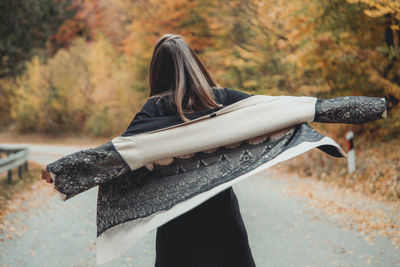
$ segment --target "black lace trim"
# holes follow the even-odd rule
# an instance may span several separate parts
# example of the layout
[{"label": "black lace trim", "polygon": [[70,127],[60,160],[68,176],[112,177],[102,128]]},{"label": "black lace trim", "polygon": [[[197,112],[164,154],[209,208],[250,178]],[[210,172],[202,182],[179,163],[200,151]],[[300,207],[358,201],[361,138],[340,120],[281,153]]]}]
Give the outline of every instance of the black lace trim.
[{"label": "black lace trim", "polygon": [[323,136],[306,124],[301,124],[295,129],[276,139],[268,139],[258,144],[251,144],[244,142],[234,149],[222,147],[211,153],[198,152],[188,159],[174,158],[173,162],[166,166],[157,166],[151,171],[144,167],[137,169],[109,182],[99,186],[97,208],[97,236],[109,228],[124,222],[148,216],[156,212],[170,209],[174,205],[217,186],[232,180],[246,173],[271,160],[284,151],[305,141],[312,142],[319,141]]},{"label": "black lace trim", "polygon": [[129,167],[121,157],[114,147],[111,141],[95,148],[91,149],[82,150],[59,159],[47,165],[47,169],[51,172],[55,174],[55,189],[66,195],[66,199],[69,199],[79,193],[87,190],[102,183],[106,182],[112,179],[130,171]]},{"label": "black lace trim", "polygon": [[316,105],[315,122],[338,123],[342,123],[359,124],[383,118],[383,115],[387,108],[385,98],[358,96],[347,96],[345,97],[339,97],[331,99],[317,99]]}]

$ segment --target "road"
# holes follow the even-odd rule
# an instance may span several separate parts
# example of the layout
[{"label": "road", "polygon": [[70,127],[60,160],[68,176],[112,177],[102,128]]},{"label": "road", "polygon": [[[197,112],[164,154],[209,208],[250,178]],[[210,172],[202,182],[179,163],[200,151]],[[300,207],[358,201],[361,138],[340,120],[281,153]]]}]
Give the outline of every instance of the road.
[{"label": "road", "polygon": [[[302,179],[295,177],[277,177],[271,170],[257,175],[235,185],[234,189],[238,197],[254,257],[258,267],[281,266],[400,266],[400,241],[399,237],[400,210],[398,206],[366,198],[359,194],[310,179]],[[8,214],[0,228],[0,266],[95,266],[96,208],[97,187],[64,202],[59,199],[49,184],[39,180],[34,187],[34,191],[22,200],[17,211]],[[128,266],[147,267],[154,266],[154,251],[155,231],[146,237],[143,241],[119,258],[103,266]],[[25,144],[31,148],[30,159],[42,164],[46,164],[62,156],[84,148],[67,146],[33,145]]]}]

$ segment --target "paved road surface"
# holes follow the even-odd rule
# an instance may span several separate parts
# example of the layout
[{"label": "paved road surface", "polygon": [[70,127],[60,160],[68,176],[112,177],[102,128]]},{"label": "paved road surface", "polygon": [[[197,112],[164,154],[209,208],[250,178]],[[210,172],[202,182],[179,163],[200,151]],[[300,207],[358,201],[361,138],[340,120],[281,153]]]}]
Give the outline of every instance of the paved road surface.
[{"label": "paved road surface", "polygon": [[[330,206],[337,206],[338,192],[319,185],[316,181],[296,178],[273,177],[269,171],[235,185],[234,189],[238,196],[243,217],[247,228],[254,257],[258,267],[277,266],[400,266],[400,251],[398,245],[386,237],[378,237],[371,239],[369,235],[353,229],[344,229],[338,221],[343,221],[343,217],[329,216],[329,207],[321,207],[320,203],[330,203]],[[5,219],[5,224],[0,231],[0,266],[95,266],[95,239],[96,233],[95,218],[97,187],[64,202],[60,201],[55,194],[48,194],[50,185],[40,181],[35,192],[27,199],[27,203],[44,203],[43,205],[9,214]],[[149,267],[154,265],[154,246],[155,232],[118,259],[102,266],[126,266]],[[31,159],[43,164],[48,163],[61,156],[83,148],[78,147],[37,145],[28,145],[31,149]],[[347,194],[344,198],[347,202],[344,207],[351,206],[355,201],[357,208],[372,204],[361,198],[349,201]]]}]

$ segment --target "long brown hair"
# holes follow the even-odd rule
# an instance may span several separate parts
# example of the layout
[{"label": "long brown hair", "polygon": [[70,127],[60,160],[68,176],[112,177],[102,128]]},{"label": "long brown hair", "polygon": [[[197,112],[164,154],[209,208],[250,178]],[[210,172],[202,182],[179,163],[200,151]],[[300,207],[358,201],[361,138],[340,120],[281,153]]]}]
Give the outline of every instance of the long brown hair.
[{"label": "long brown hair", "polygon": [[[168,95],[170,103],[176,106],[177,111],[180,117],[184,121],[190,121],[182,114],[206,109],[221,107],[221,105],[217,103],[213,97],[212,87],[219,87],[207,70],[196,54],[183,39],[181,35],[165,34],[156,42],[151,60],[149,74],[149,80],[150,92],[149,97],[157,96]],[[183,107],[183,99],[187,100],[187,104]]]}]

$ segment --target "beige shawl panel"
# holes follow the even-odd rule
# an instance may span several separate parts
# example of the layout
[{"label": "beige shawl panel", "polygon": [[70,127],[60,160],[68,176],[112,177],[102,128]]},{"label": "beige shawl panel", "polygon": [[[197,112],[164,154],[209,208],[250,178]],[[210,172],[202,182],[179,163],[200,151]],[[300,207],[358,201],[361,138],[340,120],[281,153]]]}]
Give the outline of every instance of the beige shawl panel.
[{"label": "beige shawl panel", "polygon": [[278,96],[254,95],[230,105],[216,112],[216,116],[211,118],[210,115],[206,115],[192,121],[154,131],[149,132],[128,137],[117,137],[111,140],[117,150],[132,170],[139,168],[149,163],[175,156],[180,156],[207,150],[257,137],[283,129],[300,123],[313,121],[315,114],[315,105],[317,98],[314,97]]}]

